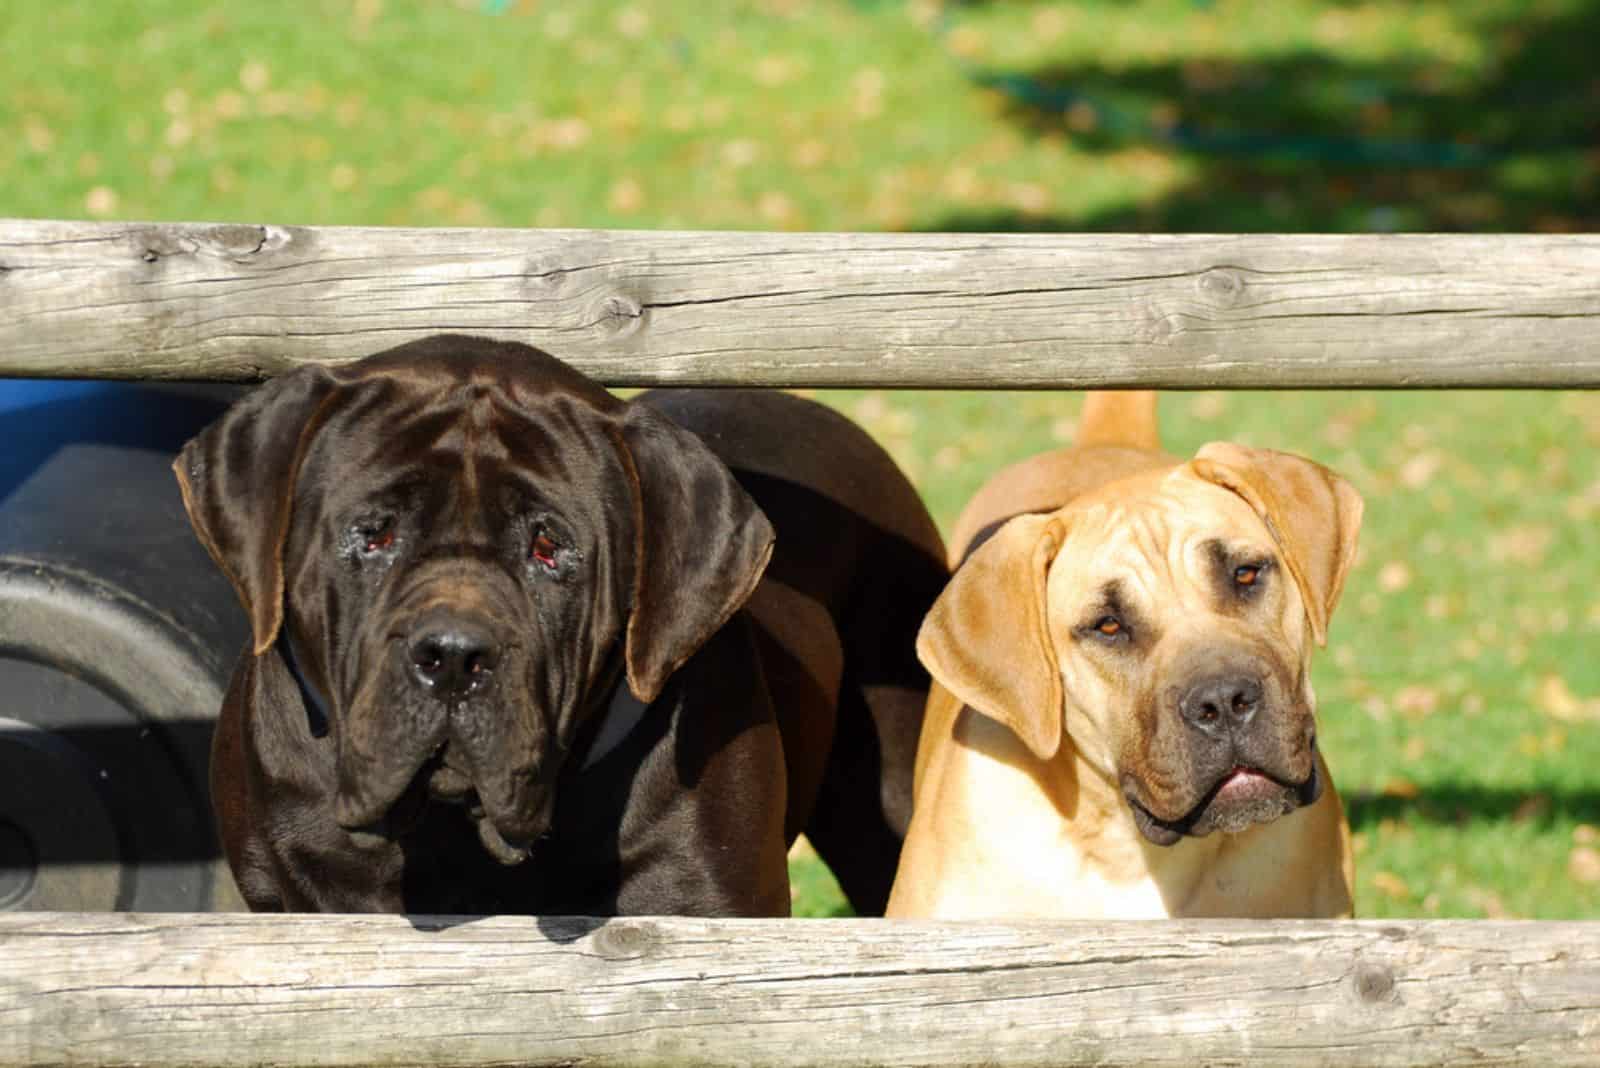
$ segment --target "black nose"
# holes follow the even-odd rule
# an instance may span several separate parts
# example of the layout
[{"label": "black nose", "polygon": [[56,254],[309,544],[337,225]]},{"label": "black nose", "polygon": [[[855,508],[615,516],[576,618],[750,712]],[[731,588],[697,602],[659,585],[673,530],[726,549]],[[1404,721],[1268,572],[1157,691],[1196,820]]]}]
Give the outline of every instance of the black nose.
[{"label": "black nose", "polygon": [[1262,700],[1262,685],[1258,679],[1243,675],[1229,674],[1205,679],[1190,687],[1180,699],[1178,710],[1183,719],[1193,727],[1207,735],[1223,735],[1235,728],[1247,725],[1255,714]]},{"label": "black nose", "polygon": [[434,618],[418,627],[409,640],[407,651],[413,677],[419,685],[440,699],[460,699],[480,690],[489,683],[499,662],[500,646],[486,626],[469,620]]}]

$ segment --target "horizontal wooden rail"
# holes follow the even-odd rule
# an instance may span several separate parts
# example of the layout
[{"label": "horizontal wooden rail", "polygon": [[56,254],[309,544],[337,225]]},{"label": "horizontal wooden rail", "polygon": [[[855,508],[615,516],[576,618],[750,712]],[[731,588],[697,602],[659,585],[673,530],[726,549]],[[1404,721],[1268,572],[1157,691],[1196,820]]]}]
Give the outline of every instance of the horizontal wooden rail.
[{"label": "horizontal wooden rail", "polygon": [[1600,235],[1104,235],[828,234],[328,228],[267,225],[146,224],[0,220],[0,375],[255,379],[310,361],[341,362],[440,330],[479,333],[538,344],[608,384],[1078,388],[1094,387],[1237,388],[1600,386]]},{"label": "horizontal wooden rail", "polygon": [[1190,1065],[1246,1062],[1280,1065],[1600,1064],[1600,924],[1467,921],[1404,922],[922,923],[864,920],[814,921],[595,920],[507,918],[452,921],[382,917],[0,913],[0,1065],[799,1065]]}]

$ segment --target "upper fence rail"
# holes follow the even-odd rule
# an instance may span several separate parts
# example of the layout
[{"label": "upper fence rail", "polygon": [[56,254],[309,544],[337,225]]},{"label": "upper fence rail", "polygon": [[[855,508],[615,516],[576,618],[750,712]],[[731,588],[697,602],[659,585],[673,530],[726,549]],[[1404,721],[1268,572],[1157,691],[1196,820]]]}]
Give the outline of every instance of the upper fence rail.
[{"label": "upper fence rail", "polygon": [[353,228],[0,220],[0,376],[253,380],[309,362],[341,363],[434,332],[469,332],[537,344],[606,384],[963,388],[1169,388],[1600,387],[1600,235],[1400,235],[856,234]]}]

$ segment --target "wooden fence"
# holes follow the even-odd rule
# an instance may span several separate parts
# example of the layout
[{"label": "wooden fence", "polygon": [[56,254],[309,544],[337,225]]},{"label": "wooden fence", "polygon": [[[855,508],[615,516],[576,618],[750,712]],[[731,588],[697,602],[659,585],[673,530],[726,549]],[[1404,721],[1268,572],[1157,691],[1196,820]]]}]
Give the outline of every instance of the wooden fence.
[{"label": "wooden fence", "polygon": [[937,923],[878,920],[484,919],[459,921],[345,916],[14,914],[0,918],[0,1064],[331,1065],[1105,1065],[1374,1065],[1512,1063],[1547,1066],[1600,1061],[1600,941],[1593,924],[1484,921],[1383,922]]},{"label": "wooden fence", "polygon": [[[437,331],[475,332],[539,344],[610,385],[704,384],[1020,388],[1600,387],[1600,236],[1446,236],[814,235],[346,229],[0,221],[0,375],[254,379],[309,361],[343,361]],[[0,1065],[992,1064],[1600,1064],[1600,924],[1435,921],[1096,924],[414,918],[0,914]]]},{"label": "wooden fence", "polygon": [[538,344],[609,385],[887,386],[949,388],[1239,388],[1600,386],[1600,236],[1380,236],[922,235],[356,229],[265,226],[0,222],[0,375],[252,379],[310,361],[344,361],[440,330],[481,333]]}]

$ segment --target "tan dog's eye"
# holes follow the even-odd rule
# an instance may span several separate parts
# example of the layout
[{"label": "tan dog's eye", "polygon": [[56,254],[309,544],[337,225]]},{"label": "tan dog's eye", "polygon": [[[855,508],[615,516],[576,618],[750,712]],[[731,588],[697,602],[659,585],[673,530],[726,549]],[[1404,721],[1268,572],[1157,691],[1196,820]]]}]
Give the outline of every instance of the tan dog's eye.
[{"label": "tan dog's eye", "polygon": [[1257,582],[1262,569],[1260,565],[1243,565],[1234,570],[1234,580],[1238,585],[1247,587],[1252,586]]},{"label": "tan dog's eye", "polygon": [[1102,618],[1094,625],[1094,629],[1100,634],[1107,637],[1114,637],[1122,633],[1124,628],[1122,622],[1114,616],[1107,616]]}]

